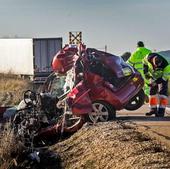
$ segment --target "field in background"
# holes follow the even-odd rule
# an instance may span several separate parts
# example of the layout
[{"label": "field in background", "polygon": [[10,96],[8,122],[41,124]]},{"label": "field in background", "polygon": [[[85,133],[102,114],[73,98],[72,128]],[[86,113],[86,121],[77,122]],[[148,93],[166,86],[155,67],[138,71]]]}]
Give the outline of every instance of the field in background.
[{"label": "field in background", "polygon": [[0,106],[8,106],[17,105],[19,103],[23,96],[23,92],[28,89],[31,89],[31,82],[28,80],[23,79],[17,76],[10,73],[6,74],[0,74]]}]

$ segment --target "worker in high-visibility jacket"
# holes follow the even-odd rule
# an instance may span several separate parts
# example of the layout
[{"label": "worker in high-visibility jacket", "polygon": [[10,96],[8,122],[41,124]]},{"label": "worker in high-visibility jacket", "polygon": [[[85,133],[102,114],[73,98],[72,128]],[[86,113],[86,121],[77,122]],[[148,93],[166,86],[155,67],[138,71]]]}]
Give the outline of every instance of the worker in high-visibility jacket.
[{"label": "worker in high-visibility jacket", "polygon": [[166,107],[168,103],[168,81],[170,78],[170,51],[163,51],[161,52],[155,53],[151,53],[147,56],[145,57],[143,62],[145,78],[150,80],[150,90],[149,101],[150,111],[147,113],[145,114],[149,116],[153,114],[158,117],[164,117]]},{"label": "worker in high-visibility jacket", "polygon": [[151,50],[146,48],[144,45],[145,44],[141,41],[140,41],[138,42],[137,43],[137,48],[135,52],[133,52],[129,59],[128,58],[127,63],[134,67],[136,70],[140,72],[145,81],[144,90],[144,91],[147,97],[149,95],[149,91],[148,80],[146,79],[145,78],[143,71],[143,61],[144,57],[150,53],[151,53]]}]

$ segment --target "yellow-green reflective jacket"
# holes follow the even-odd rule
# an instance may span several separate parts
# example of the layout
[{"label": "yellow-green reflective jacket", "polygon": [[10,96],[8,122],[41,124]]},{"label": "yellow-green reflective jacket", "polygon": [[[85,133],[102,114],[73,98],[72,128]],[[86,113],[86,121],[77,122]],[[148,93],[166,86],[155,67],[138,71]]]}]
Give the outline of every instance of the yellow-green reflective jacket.
[{"label": "yellow-green reflective jacket", "polygon": [[165,80],[169,80],[170,78],[170,50],[165,51],[157,52],[157,54],[163,57],[168,63],[168,64],[164,69],[160,69],[154,70],[152,64],[148,61],[147,57],[148,59],[148,54],[143,60],[143,64],[147,65],[148,67],[148,71],[149,75],[155,79],[161,78],[161,77]]},{"label": "yellow-green reflective jacket", "polygon": [[142,74],[143,74],[143,60],[147,54],[148,55],[150,52],[151,54],[151,50],[148,49],[144,47],[138,47],[134,53],[132,53],[132,54],[128,60],[127,61],[128,65],[129,64],[135,68]]}]

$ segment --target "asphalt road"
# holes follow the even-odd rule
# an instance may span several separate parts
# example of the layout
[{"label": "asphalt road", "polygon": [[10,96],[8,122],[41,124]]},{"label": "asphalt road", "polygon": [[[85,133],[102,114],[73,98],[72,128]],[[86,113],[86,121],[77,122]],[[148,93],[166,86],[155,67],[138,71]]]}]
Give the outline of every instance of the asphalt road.
[{"label": "asphalt road", "polygon": [[123,110],[117,112],[117,118],[120,120],[125,120],[130,121],[136,124],[137,124],[138,128],[140,131],[150,135],[153,138],[164,144],[168,147],[170,148],[170,108],[167,108],[166,111],[165,117],[153,117],[155,116],[147,117],[146,118],[145,113],[149,111],[149,107],[148,104],[146,104],[139,109],[135,111],[131,111]]}]

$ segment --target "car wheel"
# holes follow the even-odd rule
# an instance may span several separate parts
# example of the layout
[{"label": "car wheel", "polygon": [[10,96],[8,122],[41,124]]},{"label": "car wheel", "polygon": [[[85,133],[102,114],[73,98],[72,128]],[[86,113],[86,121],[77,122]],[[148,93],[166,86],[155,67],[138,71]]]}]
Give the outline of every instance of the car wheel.
[{"label": "car wheel", "polygon": [[92,103],[92,112],[88,114],[88,121],[90,121],[94,123],[99,122],[104,122],[114,119],[116,116],[116,112],[114,108],[109,104],[103,101],[96,101]]}]

